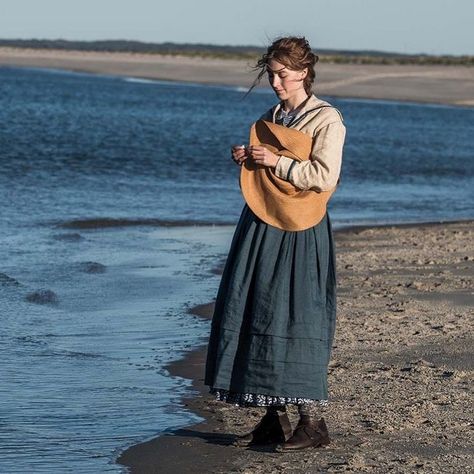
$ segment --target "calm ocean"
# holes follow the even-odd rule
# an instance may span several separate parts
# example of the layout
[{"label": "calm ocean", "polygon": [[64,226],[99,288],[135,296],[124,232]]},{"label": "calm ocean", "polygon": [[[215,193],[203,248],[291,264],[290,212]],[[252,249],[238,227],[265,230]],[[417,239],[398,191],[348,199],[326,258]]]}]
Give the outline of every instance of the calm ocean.
[{"label": "calm ocean", "polygon": [[[125,472],[113,461],[124,447],[198,420],[177,402],[190,382],[169,376],[163,366],[206,339],[210,323],[185,314],[190,307],[213,299],[219,279],[212,270],[226,252],[243,203],[238,186],[238,169],[229,158],[229,144],[246,142],[249,125],[276,100],[271,92],[259,89],[244,100],[242,88],[204,86],[46,70],[2,67],[0,73],[0,248],[2,259],[0,270],[0,472],[65,473]],[[340,109],[346,119],[347,135],[341,183],[329,206],[334,226],[467,219],[474,219],[474,109],[324,97]]]}]

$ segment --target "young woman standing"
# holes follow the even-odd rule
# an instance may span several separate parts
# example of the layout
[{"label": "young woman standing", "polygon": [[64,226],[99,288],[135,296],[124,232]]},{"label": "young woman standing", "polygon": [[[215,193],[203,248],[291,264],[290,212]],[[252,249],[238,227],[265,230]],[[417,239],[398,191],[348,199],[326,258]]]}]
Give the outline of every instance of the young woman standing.
[{"label": "young woman standing", "polygon": [[[241,186],[246,202],[234,235],[217,296],[208,349],[205,382],[217,399],[243,407],[262,406],[267,408],[266,414],[251,432],[236,439],[239,446],[280,443],[282,451],[327,445],[330,441],[327,427],[322,414],[328,402],[327,372],[336,323],[336,284],[334,248],[330,221],[325,204],[339,181],[345,132],[341,114],[327,102],[317,98],[311,91],[315,75],[314,66],[318,60],[305,38],[287,37],[273,41],[255,67],[260,70],[254,86],[265,73],[280,102],[264,114],[252,129],[250,146],[233,146],[231,150],[233,160],[242,167]],[[288,404],[297,405],[300,417],[297,427],[292,428],[285,409]]]}]

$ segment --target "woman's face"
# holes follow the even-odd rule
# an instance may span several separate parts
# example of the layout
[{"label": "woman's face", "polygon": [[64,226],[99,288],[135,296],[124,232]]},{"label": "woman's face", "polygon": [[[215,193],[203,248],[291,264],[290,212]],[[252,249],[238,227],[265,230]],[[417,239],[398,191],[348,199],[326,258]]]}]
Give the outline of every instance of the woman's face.
[{"label": "woman's face", "polygon": [[267,69],[269,82],[272,88],[280,100],[286,100],[304,91],[304,79],[307,74],[307,69],[300,71],[291,70],[286,66],[273,59],[268,62]]}]

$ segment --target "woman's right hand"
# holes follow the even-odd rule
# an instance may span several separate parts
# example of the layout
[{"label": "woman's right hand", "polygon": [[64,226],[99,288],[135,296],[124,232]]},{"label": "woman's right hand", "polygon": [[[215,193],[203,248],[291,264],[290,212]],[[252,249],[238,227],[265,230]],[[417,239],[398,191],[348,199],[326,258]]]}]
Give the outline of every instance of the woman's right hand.
[{"label": "woman's right hand", "polygon": [[243,163],[248,157],[248,153],[247,148],[243,145],[235,145],[231,147],[231,156],[235,163],[241,166]]}]

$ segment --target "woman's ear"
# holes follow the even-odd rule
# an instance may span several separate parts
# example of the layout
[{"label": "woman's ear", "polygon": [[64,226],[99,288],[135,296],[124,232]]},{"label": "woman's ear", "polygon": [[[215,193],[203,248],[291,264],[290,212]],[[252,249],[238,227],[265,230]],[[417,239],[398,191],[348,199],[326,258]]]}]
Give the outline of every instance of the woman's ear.
[{"label": "woman's ear", "polygon": [[302,70],[301,73],[301,77],[302,79],[306,78],[306,77],[308,73],[308,68],[306,68]]}]

